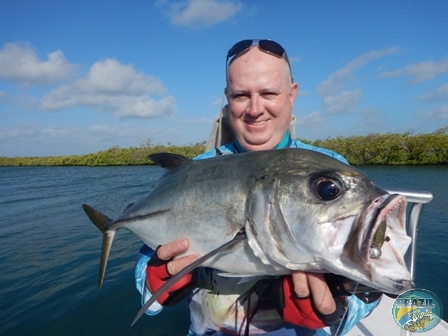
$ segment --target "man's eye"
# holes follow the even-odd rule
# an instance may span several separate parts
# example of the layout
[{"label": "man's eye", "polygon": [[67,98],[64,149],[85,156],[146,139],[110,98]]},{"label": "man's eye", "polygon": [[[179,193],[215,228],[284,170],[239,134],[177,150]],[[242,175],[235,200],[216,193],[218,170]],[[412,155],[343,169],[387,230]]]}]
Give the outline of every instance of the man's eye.
[{"label": "man's eye", "polygon": [[233,99],[238,100],[242,100],[246,98],[246,95],[242,94],[236,94],[232,96]]},{"label": "man's eye", "polygon": [[263,93],[263,97],[266,99],[272,99],[276,97],[277,95],[276,93],[272,92],[265,92],[267,93]]}]

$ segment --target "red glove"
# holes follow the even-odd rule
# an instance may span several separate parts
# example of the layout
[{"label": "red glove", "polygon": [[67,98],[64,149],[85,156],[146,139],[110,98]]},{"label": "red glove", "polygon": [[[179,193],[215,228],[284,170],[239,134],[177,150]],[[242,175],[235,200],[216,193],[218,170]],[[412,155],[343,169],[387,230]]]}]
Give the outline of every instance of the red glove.
[{"label": "red glove", "polygon": [[297,298],[294,292],[294,284],[291,276],[284,276],[282,285],[284,297],[284,301],[282,315],[283,320],[292,324],[312,329],[318,329],[338,323],[341,319],[346,308],[346,297],[341,297],[335,298],[336,305],[336,309],[334,313],[326,315],[319,312],[314,308],[311,297],[303,298]]},{"label": "red glove", "polygon": [[[151,258],[148,262],[146,272],[147,278],[146,282],[148,287],[153,294],[164,284],[169,280],[171,276],[167,269],[167,264],[173,259],[165,260],[159,259],[157,255],[157,251],[160,245],[156,250]],[[189,294],[190,290],[190,285],[192,278],[192,274],[188,273],[179,280],[157,298],[157,301],[164,306],[172,306],[179,302]]]},{"label": "red glove", "polygon": [[294,286],[293,281],[291,276],[285,276],[283,279],[284,307],[283,306],[282,316],[283,320],[292,324],[304,327],[311,329],[316,329],[326,327],[326,325],[316,314],[313,309],[310,297],[306,298],[297,298],[294,292]]}]

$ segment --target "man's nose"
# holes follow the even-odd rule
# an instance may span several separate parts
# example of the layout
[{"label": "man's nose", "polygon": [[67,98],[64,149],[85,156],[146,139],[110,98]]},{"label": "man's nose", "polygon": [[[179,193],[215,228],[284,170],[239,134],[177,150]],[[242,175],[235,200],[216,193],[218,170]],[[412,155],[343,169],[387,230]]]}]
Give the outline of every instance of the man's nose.
[{"label": "man's nose", "polygon": [[251,96],[249,102],[248,110],[248,114],[254,117],[259,115],[263,113],[263,107],[262,100],[260,96]]}]

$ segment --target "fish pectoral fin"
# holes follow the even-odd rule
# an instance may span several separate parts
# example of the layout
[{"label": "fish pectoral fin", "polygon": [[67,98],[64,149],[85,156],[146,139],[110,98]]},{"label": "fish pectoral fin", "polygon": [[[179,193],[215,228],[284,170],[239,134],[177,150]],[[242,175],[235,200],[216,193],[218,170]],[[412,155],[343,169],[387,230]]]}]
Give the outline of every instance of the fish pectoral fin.
[{"label": "fish pectoral fin", "polygon": [[90,206],[86,204],[82,204],[82,206],[86,214],[95,226],[102,232],[104,232],[104,228],[105,228],[107,223],[112,222],[112,219],[111,219],[99,211]]},{"label": "fish pectoral fin", "polygon": [[208,253],[187,266],[178,273],[174,275],[161,286],[152,296],[139,311],[133,321],[131,325],[132,327],[144,313],[158,298],[163,293],[169,288],[179,281],[183,276],[189,273],[207,260],[219,253],[230,248],[242,240],[246,239],[246,235],[244,229],[240,230],[233,239]]}]

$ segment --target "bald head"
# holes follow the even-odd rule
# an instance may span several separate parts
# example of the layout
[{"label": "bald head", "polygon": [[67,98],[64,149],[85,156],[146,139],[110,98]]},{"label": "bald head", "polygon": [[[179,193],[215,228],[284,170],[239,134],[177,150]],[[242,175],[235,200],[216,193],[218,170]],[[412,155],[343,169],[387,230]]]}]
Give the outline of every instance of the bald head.
[{"label": "bald head", "polygon": [[252,67],[258,64],[262,64],[270,68],[274,71],[279,71],[279,73],[284,73],[285,79],[289,84],[292,83],[292,75],[289,63],[288,62],[285,57],[280,57],[261,51],[258,46],[254,45],[248,50],[236,55],[229,63],[226,74],[226,81],[228,85],[229,79],[229,72],[235,62],[238,64],[242,63],[244,67]]},{"label": "bald head", "polygon": [[229,122],[239,144],[247,151],[269,150],[275,148],[283,138],[291,121],[293,104],[298,90],[298,84],[292,82],[288,64],[284,58],[277,57],[262,51],[257,47],[252,47],[246,52],[233,59],[227,69],[227,86],[225,90],[229,108]]}]

